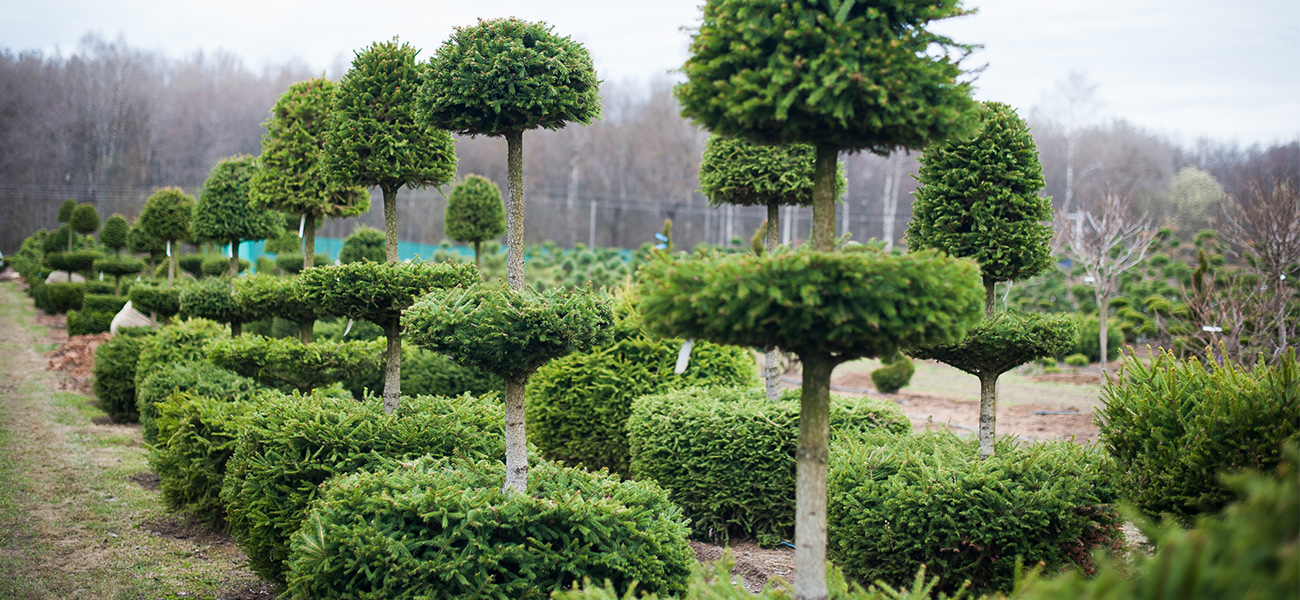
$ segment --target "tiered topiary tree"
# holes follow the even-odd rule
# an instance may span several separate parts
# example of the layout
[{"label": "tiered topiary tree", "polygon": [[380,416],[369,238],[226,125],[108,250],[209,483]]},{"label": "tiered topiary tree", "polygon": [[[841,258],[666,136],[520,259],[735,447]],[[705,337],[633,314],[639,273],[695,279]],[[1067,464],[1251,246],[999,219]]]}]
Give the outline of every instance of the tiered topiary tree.
[{"label": "tiered topiary tree", "polygon": [[167,283],[169,287],[173,285],[179,252],[175,246],[177,242],[191,237],[190,227],[195,205],[194,199],[176,186],[157,189],[147,200],[137,223],[145,234],[164,243],[169,257],[168,278]]},{"label": "tiered topiary tree", "polygon": [[299,338],[302,344],[311,344],[314,338],[313,329],[310,325],[318,318],[319,314],[315,307],[304,301],[294,287],[293,280],[262,273],[236,279],[233,284],[232,294],[239,311],[242,322],[249,322],[268,317],[278,317],[299,325]]},{"label": "tiered topiary tree", "polygon": [[505,213],[499,188],[490,180],[482,176],[470,174],[452,190],[445,214],[446,236],[455,241],[473,243],[476,267],[481,269],[480,246],[483,241],[493,239],[505,232]]},{"label": "tiered topiary tree", "polygon": [[421,67],[416,61],[417,49],[394,38],[389,42],[378,42],[356,54],[350,70],[344,74],[334,101],[327,138],[327,162],[332,175],[343,184],[381,188],[384,204],[387,263],[398,262],[397,229],[397,193],[403,187],[441,186],[454,176],[456,161],[453,141],[449,132],[431,127],[416,119],[416,94],[419,88]]},{"label": "tiered topiary tree", "polygon": [[980,132],[969,141],[940,143],[927,149],[922,156],[913,215],[906,237],[910,249],[935,248],[954,256],[970,257],[980,264],[985,294],[985,321],[973,329],[967,338],[957,343],[909,350],[915,357],[939,360],[979,378],[981,390],[979,426],[980,457],[994,454],[996,411],[996,381],[1002,373],[1037,358],[1057,356],[1069,351],[1078,335],[1077,321],[1064,315],[1050,316],[1007,313],[995,315],[995,284],[1032,276],[1050,267],[1051,228],[1043,223],[1052,220],[1051,199],[1038,194],[1044,185],[1036,147],[1025,122],[1007,104],[985,102]]},{"label": "tiered topiary tree", "polygon": [[272,116],[264,125],[269,132],[263,140],[259,167],[254,172],[250,183],[251,207],[278,210],[289,214],[301,215],[304,267],[313,267],[315,232],[318,219],[351,217],[363,214],[369,209],[369,198],[364,189],[342,182],[327,169],[325,162],[325,139],[329,124],[329,116],[337,88],[335,84],[325,79],[313,79],[293,84],[277,101],[272,110]]},{"label": "tiered topiary tree", "polygon": [[373,322],[383,328],[387,341],[383,398],[385,412],[395,412],[400,404],[401,314],[419,297],[433,290],[467,286],[479,281],[477,270],[470,264],[413,262],[409,263],[380,263],[360,262],[333,266],[319,267],[306,270],[295,279],[294,288],[299,297],[323,315],[341,316]]},{"label": "tiered topiary tree", "polygon": [[219,161],[211,171],[200,194],[191,225],[192,236],[197,240],[231,244],[229,273],[232,278],[239,273],[239,244],[243,241],[264,239],[277,233],[282,224],[280,217],[268,210],[251,207],[251,181],[258,168],[257,159],[247,155],[238,155]]},{"label": "tiered topiary tree", "polygon": [[93,266],[94,270],[114,277],[114,295],[121,295],[121,277],[140,272],[144,267],[144,261],[130,256],[123,257],[121,251],[129,245],[129,235],[130,228],[126,220],[122,215],[114,214],[105,223],[100,235],[100,243],[114,252],[114,256],[101,258],[94,261]]},{"label": "tiered topiary tree", "polygon": [[611,303],[607,297],[583,290],[570,292],[554,288],[539,293],[528,289],[517,291],[511,287],[486,284],[430,295],[416,303],[402,318],[402,326],[412,340],[429,350],[446,354],[458,363],[496,374],[505,380],[506,470],[503,491],[526,492],[528,469],[527,461],[524,393],[528,378],[546,362],[573,352],[587,350],[608,340],[614,321]]},{"label": "tiered topiary tree", "polygon": [[[960,340],[970,319],[967,284],[975,284],[974,268],[925,255],[898,261],[863,253],[845,257],[818,254],[834,250],[834,194],[838,152],[865,150],[883,154],[899,148],[920,148],[931,142],[972,132],[976,117],[969,83],[956,81],[962,73],[959,57],[971,49],[926,29],[932,21],[962,15],[960,0],[942,0],[924,5],[838,2],[792,4],[784,0],[709,0],[683,69],[687,80],[675,90],[686,116],[714,133],[769,144],[805,143],[815,147],[811,252],[762,259],[727,258],[715,270],[710,261],[658,262],[645,273],[672,277],[670,282],[644,278],[646,317],[668,332],[732,343],[779,346],[801,353],[805,361],[797,473],[796,574],[794,593],[799,600],[826,598],[825,559],[825,497],[829,376],[834,366],[847,357],[889,354],[912,339]],[[721,293],[753,292],[755,296],[711,297],[707,303],[690,294],[712,288]],[[912,292],[906,301],[887,285],[901,284]],[[734,279],[727,283],[716,274],[724,271]]]},{"label": "tiered topiary tree", "polygon": [[287,391],[309,392],[314,389],[329,386],[376,370],[381,362],[383,347],[378,341],[319,342],[310,344],[303,344],[291,339],[280,339],[251,335],[239,338],[219,341],[208,348],[208,360],[219,366],[268,386]]},{"label": "tiered topiary tree", "polygon": [[384,233],[371,227],[360,225],[345,239],[339,254],[339,262],[344,264],[363,261],[378,262],[385,262],[385,245],[386,241]]},{"label": "tiered topiary tree", "polygon": [[539,128],[558,130],[570,122],[588,124],[600,116],[599,85],[590,56],[582,44],[553,33],[549,25],[508,18],[479,21],[475,26],[457,28],[432,58],[424,74],[419,96],[420,116],[428,125],[464,134],[506,138],[509,200],[507,211],[507,279],[512,290],[524,290],[524,261],[523,132]]}]

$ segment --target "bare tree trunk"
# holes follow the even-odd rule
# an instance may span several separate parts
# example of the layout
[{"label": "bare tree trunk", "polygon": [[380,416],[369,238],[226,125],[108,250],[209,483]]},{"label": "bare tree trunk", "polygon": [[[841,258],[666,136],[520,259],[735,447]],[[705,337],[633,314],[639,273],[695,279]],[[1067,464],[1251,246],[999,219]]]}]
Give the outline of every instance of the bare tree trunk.
[{"label": "bare tree trunk", "polygon": [[997,397],[996,392],[997,374],[983,373],[979,375],[981,392],[979,420],[979,458],[984,459],[994,455],[994,447],[996,439],[996,409]]},{"label": "bare tree trunk", "polygon": [[511,492],[526,493],[528,468],[526,450],[525,404],[524,396],[528,376],[524,375],[514,379],[506,379],[505,384],[506,476],[502,491],[507,493]]},{"label": "bare tree trunk", "polygon": [[394,320],[384,325],[385,333],[387,340],[387,345],[385,371],[385,382],[383,394],[383,402],[385,413],[391,414],[398,409],[400,402],[400,377],[401,353],[401,333],[399,320]]},{"label": "bare tree trunk", "polygon": [[299,334],[301,343],[306,344],[311,344],[314,340],[314,320],[308,320],[299,323]]},{"label": "bare tree trunk", "polygon": [[829,449],[829,390],[831,373],[836,365],[828,355],[805,355],[800,357],[803,366],[800,421],[796,471],[795,573],[794,592],[796,600],[823,600],[829,597],[826,578],[827,512],[826,484]]},{"label": "bare tree trunk", "polygon": [[985,289],[985,319],[993,319],[995,312],[996,297],[995,290],[996,282],[985,277],[983,282]]},{"label": "bare tree trunk", "polygon": [[397,209],[397,189],[384,184],[381,188],[383,194],[386,242],[386,262],[391,263],[399,262],[396,213]]},{"label": "bare tree trunk", "polygon": [[816,158],[814,176],[813,205],[813,224],[811,234],[812,250],[827,252],[834,250],[835,232],[834,226],[835,216],[835,199],[834,195],[837,171],[837,152],[833,147],[819,145],[816,149]]},{"label": "bare tree trunk", "polygon": [[507,276],[508,284],[513,290],[521,291],[525,288],[523,247],[524,219],[523,160],[523,131],[511,131],[506,134],[508,149],[508,175],[509,203],[507,209]]},{"label": "bare tree trunk", "polygon": [[897,215],[898,197],[898,192],[901,187],[900,181],[902,177],[902,157],[892,156],[887,161],[888,167],[882,200],[882,237],[885,242],[885,251],[892,251],[895,240],[895,223]]},{"label": "bare tree trunk", "polygon": [[236,320],[233,320],[230,322],[231,334],[232,337],[240,337],[242,334],[242,323]]},{"label": "bare tree trunk", "polygon": [[476,268],[481,272],[481,256],[480,252],[481,240],[474,240],[473,243],[474,247],[475,263]]},{"label": "bare tree trunk", "polygon": [[169,255],[170,253],[168,264],[168,287],[172,287],[174,284],[175,273],[178,263],[178,252],[173,251],[170,246],[171,242],[169,240]]},{"label": "bare tree trunk", "polygon": [[[764,376],[766,397],[773,402],[777,401],[780,396],[780,354],[778,348],[773,345],[765,348]],[[767,205],[767,227],[765,232],[764,245],[765,250],[769,256],[775,253],[778,245],[777,235],[780,209],[779,204],[774,201],[769,201]]]}]

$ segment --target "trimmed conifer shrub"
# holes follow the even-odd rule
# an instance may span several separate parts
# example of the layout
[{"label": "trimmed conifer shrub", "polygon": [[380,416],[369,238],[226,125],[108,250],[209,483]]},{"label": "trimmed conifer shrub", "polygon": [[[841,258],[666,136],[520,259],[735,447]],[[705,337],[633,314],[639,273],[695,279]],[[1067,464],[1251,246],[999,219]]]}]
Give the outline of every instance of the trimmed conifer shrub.
[{"label": "trimmed conifer shrub", "polygon": [[241,397],[213,398],[190,391],[175,391],[156,404],[157,417],[153,420],[157,433],[157,443],[149,446],[147,458],[152,471],[158,475],[163,500],[170,509],[187,512],[202,522],[220,529],[225,524],[225,508],[220,499],[227,461],[232,454],[242,423],[254,402]]},{"label": "trimmed conifer shrub", "polygon": [[[794,525],[795,453],[800,411],[799,390],[786,390],[777,402],[768,401],[763,389],[752,384],[744,387],[695,388],[650,395],[634,400],[626,428],[632,478],[657,481],[690,518],[696,537],[725,541],[732,535],[755,537],[764,546],[792,537]],[[893,403],[874,398],[833,396],[831,404],[830,425],[833,439],[869,431],[909,432],[910,422]]]},{"label": "trimmed conifer shrub", "polygon": [[903,387],[907,386],[915,371],[915,367],[910,359],[904,355],[898,354],[887,362],[882,367],[871,372],[870,376],[877,391],[887,394],[895,394]]},{"label": "trimmed conifer shrub", "polygon": [[110,330],[112,320],[117,313],[110,312],[83,310],[71,310],[67,312],[66,329],[69,336],[80,335],[91,335],[105,332]]},{"label": "trimmed conifer shrub", "polygon": [[85,283],[51,283],[45,285],[45,293],[49,308],[55,313],[66,313],[71,310],[81,310],[85,289]]},{"label": "trimmed conifer shrub", "polygon": [[164,284],[147,282],[138,282],[131,287],[129,295],[133,307],[145,314],[156,313],[159,318],[166,318],[177,314],[180,309],[179,301],[180,289],[173,287],[168,287]]},{"label": "trimmed conifer shrub", "polygon": [[[403,344],[402,368],[400,377],[402,392],[412,395],[458,396],[466,393],[477,396],[491,391],[503,392],[504,382],[500,377],[475,367],[462,366],[442,354]],[[384,374],[382,369],[376,369],[372,372],[343,382],[344,387],[358,399],[363,399],[368,391],[376,396],[383,392]],[[352,334],[361,326],[375,327],[367,322],[356,322]]]},{"label": "trimmed conifer shrub", "polygon": [[295,339],[269,338],[256,335],[246,335],[241,337],[217,341],[208,347],[208,359],[217,365],[281,390],[305,392],[347,380],[362,374],[378,371],[383,360],[384,344],[379,340],[339,342],[320,341],[306,345]]},{"label": "trimmed conifer shrub", "polygon": [[[244,317],[232,293],[230,281],[218,278],[208,278],[185,283],[179,286],[178,304],[180,315],[185,318],[199,318],[211,320],[220,323],[239,323]],[[229,262],[223,260],[223,265],[228,268]]]},{"label": "trimmed conifer shrub", "polygon": [[111,339],[97,346],[94,362],[92,388],[102,408],[115,423],[137,422],[138,414],[135,393],[136,367],[143,347],[154,334],[153,329],[133,327],[121,329]]},{"label": "trimmed conifer shrub", "polygon": [[90,293],[83,295],[82,310],[86,311],[103,312],[110,313],[114,315],[120,311],[129,299],[129,297]]},{"label": "trimmed conifer shrub", "polygon": [[1158,353],[1148,368],[1132,352],[1126,354],[1120,376],[1103,390],[1099,421],[1102,447],[1114,458],[1115,485],[1123,496],[1151,518],[1168,514],[1189,525],[1198,515],[1217,512],[1235,497],[1232,488],[1224,483],[1220,475],[1250,469],[1272,472],[1283,458],[1283,445],[1300,439],[1300,368],[1293,349],[1275,367],[1261,363],[1251,368],[1231,362],[1203,364],[1197,359],[1182,361],[1167,352]]},{"label": "trimmed conifer shrub", "polygon": [[[228,274],[230,270],[231,262],[229,258],[218,255],[210,255],[205,257],[201,265],[201,274],[208,277],[217,277]],[[240,258],[238,261],[238,268],[240,272],[246,271],[251,264],[248,260]]]},{"label": "trimmed conifer shrub", "polygon": [[144,441],[150,444],[164,444],[168,441],[159,437],[159,429],[156,422],[159,412],[159,405],[176,392],[187,392],[224,401],[249,400],[265,388],[253,380],[200,360],[193,361],[167,362],[159,365],[148,375],[141,379],[137,387],[137,405]]},{"label": "trimmed conifer shrub", "polygon": [[544,599],[585,579],[610,582],[620,593],[681,593],[695,559],[686,537],[689,530],[679,511],[652,482],[623,482],[616,477],[544,462],[535,465],[526,494],[501,491],[506,469],[502,463],[426,457],[373,473],[362,472],[330,481],[294,537],[288,577],[290,594],[299,599],[362,597],[394,599],[440,598],[497,598]]},{"label": "trimmed conifer shrub", "polygon": [[318,391],[310,396],[267,393],[249,418],[228,465],[222,495],[232,536],[248,555],[251,567],[268,580],[284,582],[290,537],[302,526],[309,503],[317,497],[319,485],[335,475],[375,469],[391,460],[407,460],[424,455],[481,458],[500,461],[505,457],[500,404],[495,396],[447,398],[443,397],[406,397],[393,413],[385,413],[382,403],[327,398]]},{"label": "trimmed conifer shrub", "polygon": [[995,454],[981,460],[975,451],[979,440],[959,438],[948,432],[929,432],[916,436],[870,435],[838,443],[831,456],[828,483],[828,550],[831,558],[852,578],[864,583],[880,581],[897,587],[911,583],[922,564],[939,580],[938,589],[951,592],[969,580],[972,591],[1010,591],[1018,565],[1034,565],[1041,561],[1049,573],[1070,565],[1090,566],[1093,548],[1113,548],[1120,542],[1119,519],[1112,506],[1118,498],[1110,482],[1107,456],[1072,442],[1046,442],[1021,445],[1006,437],[998,440]]}]

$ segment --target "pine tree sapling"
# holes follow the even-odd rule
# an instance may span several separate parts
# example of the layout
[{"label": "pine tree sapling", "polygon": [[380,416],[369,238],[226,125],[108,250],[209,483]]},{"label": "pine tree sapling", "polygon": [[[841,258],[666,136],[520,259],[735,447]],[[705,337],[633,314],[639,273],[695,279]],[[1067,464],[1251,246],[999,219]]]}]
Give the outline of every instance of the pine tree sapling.
[{"label": "pine tree sapling", "polygon": [[383,395],[385,410],[390,413],[396,410],[400,402],[401,314],[421,296],[434,290],[466,286],[480,280],[474,265],[453,263],[378,263],[360,262],[335,266],[317,267],[303,271],[294,281],[294,290],[303,301],[323,315],[340,316],[369,321],[383,328],[387,341],[385,368],[385,383]]},{"label": "pine tree sapling", "polygon": [[179,248],[175,247],[178,241],[191,238],[190,224],[192,220],[195,203],[194,199],[179,188],[167,187],[156,190],[147,200],[137,223],[145,234],[164,244],[170,257],[168,272],[168,286],[173,286],[179,253]]},{"label": "pine tree sapling", "polygon": [[500,190],[491,180],[481,176],[471,174],[453,189],[449,197],[445,216],[446,236],[455,241],[473,243],[476,267],[481,269],[480,246],[482,242],[493,239],[505,232],[505,213]]},{"label": "pine tree sapling", "polygon": [[230,277],[238,275],[238,248],[242,241],[261,240],[276,234],[280,229],[282,222],[280,217],[268,210],[251,207],[251,180],[258,167],[256,158],[246,155],[237,155],[220,161],[212,169],[200,194],[191,225],[192,236],[196,241],[227,243],[232,247],[229,268]]},{"label": "pine tree sapling", "polygon": [[263,140],[260,158],[260,168],[256,169],[250,184],[253,208],[278,210],[292,216],[294,231],[302,218],[304,251],[309,262],[314,256],[315,230],[321,217],[342,218],[364,214],[369,208],[369,196],[364,189],[341,181],[328,171],[325,161],[325,141],[329,125],[329,117],[337,86],[331,81],[318,78],[296,83],[280,96],[272,110],[272,116],[264,125],[269,133]]},{"label": "pine tree sapling", "polygon": [[388,42],[378,42],[357,53],[339,85],[329,117],[329,127],[326,137],[327,166],[331,175],[343,184],[381,188],[384,200],[387,262],[398,262],[396,200],[399,189],[405,187],[441,186],[454,176],[456,161],[453,139],[448,131],[430,127],[416,118],[416,95],[420,85],[421,66],[416,61],[417,49],[394,38]]},{"label": "pine tree sapling", "polygon": [[345,240],[339,254],[339,261],[344,264],[363,261],[380,262],[385,262],[385,238],[384,233],[374,228],[359,224]]},{"label": "pine tree sapling", "polygon": [[614,322],[612,304],[607,296],[583,290],[569,292],[554,288],[539,293],[526,288],[522,293],[506,286],[481,284],[471,287],[453,289],[428,295],[412,306],[402,318],[403,329],[417,344],[432,351],[444,353],[458,363],[496,374],[505,380],[506,476],[503,490],[525,493],[527,483],[527,470],[524,393],[528,378],[541,366],[550,360],[575,352],[584,351],[609,340]]},{"label": "pine tree sapling", "polygon": [[507,211],[507,278],[510,286],[520,292],[524,287],[523,227],[524,223],[523,132],[539,128],[559,130],[571,121],[586,125],[600,116],[599,85],[589,53],[579,42],[553,33],[550,25],[509,18],[481,20],[474,26],[456,28],[432,58],[425,71],[419,97],[420,116],[428,125],[464,134],[506,138],[508,148],[509,204]]}]

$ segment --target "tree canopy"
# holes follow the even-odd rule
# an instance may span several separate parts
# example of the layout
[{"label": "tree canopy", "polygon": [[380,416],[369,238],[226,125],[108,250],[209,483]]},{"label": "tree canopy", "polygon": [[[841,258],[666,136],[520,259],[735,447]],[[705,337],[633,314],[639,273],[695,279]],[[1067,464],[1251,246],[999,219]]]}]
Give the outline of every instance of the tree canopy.
[{"label": "tree canopy", "polygon": [[471,174],[451,191],[445,215],[446,235],[453,240],[461,242],[469,242],[474,245],[476,266],[480,264],[479,253],[481,242],[493,239],[505,232],[506,227],[504,206],[499,188],[490,180],[481,176]]},{"label": "tree canopy", "polygon": [[282,226],[282,218],[266,208],[256,208],[251,205],[251,181],[258,168],[257,159],[247,155],[238,155],[220,161],[214,166],[205,182],[191,223],[192,235],[196,240],[229,243],[232,248],[232,277],[237,267],[239,242],[264,239],[278,233]]},{"label": "tree canopy", "polygon": [[[190,224],[193,217],[195,202],[193,198],[176,186],[157,189],[147,200],[137,223],[145,234],[169,246],[180,240],[187,239],[191,236]],[[168,270],[168,286],[173,282],[179,253],[178,249],[172,249]]]},{"label": "tree canopy", "polygon": [[361,224],[345,240],[339,254],[339,261],[344,264],[363,261],[384,262],[385,258],[385,237],[382,231]]},{"label": "tree canopy", "polygon": [[129,226],[125,218],[119,214],[113,214],[105,223],[100,235],[100,243],[113,251],[118,252],[127,247],[128,243],[128,238]]},{"label": "tree canopy", "polygon": [[[713,206],[725,204],[766,206],[770,203],[807,206],[812,202],[815,149],[807,144],[775,145],[758,144],[737,138],[713,135],[706,141],[699,173],[700,189]],[[839,188],[843,187],[844,181],[841,176]]]},{"label": "tree canopy", "polygon": [[81,203],[73,210],[69,224],[76,233],[83,235],[87,235],[98,230],[101,224],[100,216],[95,206],[89,203]]}]

